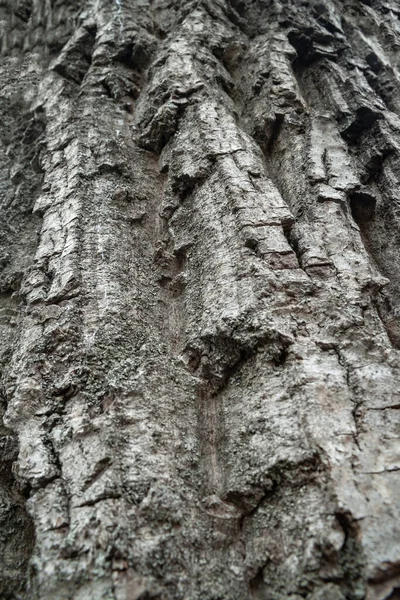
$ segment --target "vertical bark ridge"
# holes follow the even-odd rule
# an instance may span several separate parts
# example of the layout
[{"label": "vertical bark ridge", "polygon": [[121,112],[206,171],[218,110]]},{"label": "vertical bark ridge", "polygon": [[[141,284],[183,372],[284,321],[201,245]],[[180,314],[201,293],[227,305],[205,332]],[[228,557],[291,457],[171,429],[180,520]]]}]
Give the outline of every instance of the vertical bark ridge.
[{"label": "vertical bark ridge", "polygon": [[[13,465],[17,459],[19,442],[16,433],[3,424],[3,415],[7,408],[7,397],[4,390],[3,378],[9,366],[13,350],[21,330],[21,305],[19,294],[24,274],[31,264],[35,253],[41,222],[39,215],[32,215],[32,210],[42,182],[41,157],[45,143],[44,131],[45,125],[44,115],[32,105],[40,79],[40,68],[29,68],[28,62],[20,62],[15,44],[14,54],[9,54],[3,58],[0,74],[2,92],[0,102],[1,106],[0,145],[1,162],[0,175],[0,330],[0,412],[1,416],[0,437],[1,458],[0,477],[0,596],[9,599],[23,596],[26,588],[28,565],[34,542],[34,527],[26,508],[26,500],[23,487],[15,476]],[[9,14],[1,7],[1,26],[7,33],[2,39],[4,52],[11,23]],[[19,33],[24,33],[24,22],[21,18],[18,24]]]},{"label": "vertical bark ridge", "polygon": [[[376,370],[384,374],[389,386],[398,375],[395,368],[391,375],[381,364],[387,351],[387,339],[381,326],[373,301],[377,291],[388,282],[378,272],[365,252],[359,232],[350,215],[346,194],[350,195],[350,209],[356,199],[367,200],[368,193],[362,191],[360,182],[354,170],[345,142],[340,133],[340,126],[336,126],[334,118],[325,113],[304,119],[304,113],[309,113],[308,104],[298,93],[298,87],[290,64],[295,55],[281,35],[277,34],[272,39],[272,47],[267,52],[271,62],[272,72],[266,73],[267,78],[271,77],[277,98],[277,106],[265,116],[259,108],[261,123],[257,125],[262,134],[269,128],[270,141],[265,141],[266,158],[270,172],[279,183],[282,190],[297,218],[297,222],[290,235],[290,239],[298,253],[300,261],[317,286],[310,292],[316,296],[318,306],[321,301],[327,302],[327,311],[332,315],[333,306],[339,307],[342,317],[337,314],[337,335],[344,331],[348,332],[348,327],[361,328],[354,342],[354,347],[358,354],[369,338],[368,327],[363,328],[365,311],[371,311],[374,331],[380,330],[382,348],[377,357]],[[335,566],[331,566],[332,571],[338,568],[342,575],[332,575],[332,581],[343,579],[343,583],[327,585],[331,593],[341,594],[340,589],[351,597],[357,597],[363,594],[361,583],[363,565],[367,560],[358,544],[354,527],[349,529],[349,523],[361,517],[351,516],[351,508],[341,494],[347,494],[339,483],[347,469],[347,465],[336,458],[338,452],[348,456],[351,470],[351,464],[359,460],[359,442],[358,437],[360,425],[360,379],[354,372],[356,366],[354,361],[349,360],[349,352],[343,352],[338,341],[315,340],[310,347],[309,331],[300,343],[298,330],[296,336],[295,356],[298,360],[305,350],[302,360],[306,367],[299,369],[298,365],[291,367],[290,362],[286,360],[285,366],[288,371],[292,367],[294,379],[300,378],[299,382],[305,377],[304,383],[309,394],[315,394],[314,384],[308,381],[309,375],[318,363],[326,366],[321,368],[321,376],[317,377],[322,394],[329,396],[332,383],[327,381],[326,374],[331,372],[346,392],[341,410],[346,417],[341,423],[347,422],[348,432],[338,434],[344,438],[338,443],[327,442],[318,437],[318,429],[325,429],[329,421],[326,414],[320,416],[316,421],[309,422],[310,409],[306,409],[306,413],[302,418],[310,423],[307,428],[309,438],[305,446],[309,451],[294,460],[294,464],[313,464],[317,452],[317,465],[321,465],[321,455],[331,467],[335,465],[332,490],[332,515],[348,515],[334,518],[333,523],[325,523],[327,539],[339,524],[344,531],[345,538],[352,530],[352,557],[347,557],[348,561],[356,561],[358,574],[348,590],[345,582],[346,561],[343,557],[349,550],[349,544],[343,542],[343,546],[336,549],[337,556]],[[215,365],[219,369],[224,366],[224,359],[230,367],[237,362],[237,325],[233,336],[230,331],[227,335],[223,316],[220,322],[218,317],[214,317],[214,326],[218,333],[222,330],[223,335],[217,338],[214,332],[208,333],[206,326],[199,327],[200,333],[190,344],[189,363],[197,368],[202,363],[201,369],[207,378],[215,379]],[[202,196],[202,192],[212,177],[212,168],[201,160],[197,166],[197,174],[192,165],[182,167],[182,160],[180,155],[180,170],[184,172],[180,177],[178,192],[187,207],[192,196],[195,202],[199,195],[207,220],[212,212],[212,208],[205,204],[207,198]],[[258,473],[268,473],[268,467],[264,462],[256,466],[253,477],[242,467],[240,458],[235,464],[236,471],[232,476],[233,490],[228,486],[223,492],[225,499],[234,499],[239,504],[253,503],[258,501],[252,499],[263,495],[263,485],[257,482]],[[199,92],[200,98],[193,101],[194,107],[187,108],[183,119],[179,115],[179,107],[162,105],[146,132],[147,137],[158,134],[157,127],[161,124],[162,131],[155,147],[159,148],[171,139],[171,131],[167,129],[179,118],[179,149],[184,148],[186,115],[190,111],[201,110],[201,96],[208,92]],[[364,126],[361,120],[364,116],[361,98],[358,102],[356,94],[355,118],[352,122],[350,112],[342,135],[345,139],[356,134]],[[228,266],[220,272],[222,259],[218,256],[216,265],[218,276],[214,276],[213,281],[223,281],[224,285],[217,290],[222,294],[228,288],[227,282],[235,281],[234,271]],[[190,216],[190,208],[184,210],[180,207],[174,214],[171,220],[174,233],[180,229],[176,224],[181,219],[185,226],[193,220]],[[302,43],[298,42],[299,36],[294,31],[288,38],[298,50],[299,55],[298,64],[304,59]],[[225,309],[235,311],[235,294],[230,293],[228,297],[221,302]],[[252,232],[247,241],[247,245],[254,250],[259,246],[259,237]],[[306,183],[302,174],[303,166],[310,162],[310,175],[311,185]],[[168,149],[172,158],[169,168],[170,177],[174,177],[174,154],[173,141]],[[246,415],[236,415],[232,422],[237,425],[247,418],[248,405],[245,406]],[[320,56],[337,56],[335,49],[322,49]],[[293,168],[298,164],[296,183],[304,188],[293,187]],[[192,148],[197,148],[196,142],[191,141],[186,152],[186,162]],[[339,284],[338,288],[329,286],[330,273]],[[369,454],[367,449],[363,448],[364,460],[376,462]],[[214,299],[208,312],[215,313],[219,301]],[[190,274],[184,291],[190,300]],[[334,333],[323,321],[321,333]],[[280,149],[279,145],[282,138],[290,139],[289,144]],[[235,446],[240,435],[230,435],[229,438]],[[280,465],[280,457],[275,463],[274,458],[269,467],[274,473],[275,464]],[[287,451],[291,461],[295,458],[290,444]],[[280,582],[286,569],[284,557],[282,558],[283,565],[279,580]],[[251,96],[247,90],[246,100],[239,104],[247,106]],[[289,109],[289,123],[284,123],[285,109]],[[229,451],[222,462],[226,466],[230,463]],[[195,250],[190,250],[191,263],[195,264]],[[333,102],[341,97],[334,87]],[[322,556],[320,565],[320,569],[326,569],[325,560]],[[198,144],[207,139],[207,134],[198,137]],[[168,108],[173,116],[169,121],[165,118]],[[203,232],[205,227],[202,221],[202,226],[196,228],[194,232]],[[309,205],[299,204],[302,194]],[[251,448],[252,463],[256,462],[254,448]],[[372,123],[375,116],[367,111],[367,117]],[[258,56],[265,56],[258,47],[254,54]],[[302,544],[306,543],[307,531],[303,531]],[[306,128],[310,133],[310,143],[304,135]],[[314,570],[316,565],[305,566],[303,563],[302,568]],[[376,379],[376,373],[371,374],[369,385]],[[286,246],[285,255],[290,257],[291,248]],[[321,236],[321,223],[326,223],[324,232]],[[314,60],[312,55],[305,58],[306,62]],[[227,129],[226,124],[224,132],[219,134],[221,138],[225,136]],[[219,381],[224,379],[224,375],[218,372]],[[367,538],[370,533],[368,525],[365,529]],[[246,65],[246,74],[249,73],[248,62],[244,61]],[[201,294],[207,297],[203,284]],[[377,436],[381,426],[376,422]],[[370,551],[374,552],[373,547],[376,540],[371,543]],[[232,84],[225,85],[224,89],[228,91]],[[208,318],[204,323],[213,322],[206,312]],[[249,112],[248,122],[252,120],[252,112]],[[301,315],[305,308],[299,307],[298,311]],[[252,108],[257,116],[257,108],[253,104]],[[311,309],[314,321],[316,309]],[[325,510],[325,500],[321,505],[321,510]],[[369,574],[372,580],[376,577],[373,572]],[[158,96],[162,83],[156,88]],[[208,236],[215,234],[207,228]],[[218,198],[217,194],[209,194],[214,199]],[[231,409],[226,407],[225,418]],[[209,15],[205,14],[202,19],[203,23]],[[229,241],[229,234],[225,234],[224,239]],[[353,300],[349,308],[349,299],[352,295]],[[168,77],[159,76],[161,82]],[[228,49],[235,54],[235,47]],[[211,37],[215,45],[216,35]],[[322,148],[318,150],[318,139]],[[201,155],[208,155],[207,151],[203,151]],[[278,162],[282,154],[284,161]],[[289,310],[293,312],[293,301]],[[211,112],[211,106],[207,111],[208,116]],[[296,323],[292,332],[299,327]],[[271,88],[268,98],[271,102]],[[228,139],[232,140],[233,136],[228,134]],[[256,80],[256,90],[260,83]],[[341,238],[336,237],[341,230]],[[216,240],[214,247],[220,246]],[[331,42],[328,33],[325,37]],[[188,27],[188,18],[184,25]],[[325,148],[325,139],[329,145]],[[296,260],[292,267],[297,267]],[[239,481],[244,475],[244,482]],[[310,580],[306,585],[313,585]],[[253,412],[249,411],[251,420]],[[392,567],[387,569],[389,575]],[[232,168],[228,176],[232,176]],[[214,437],[213,430],[209,434]],[[366,385],[364,381],[361,390]],[[226,405],[231,406],[231,400]],[[229,100],[225,100],[229,107]],[[318,254],[314,253],[318,247]],[[328,277],[328,284],[324,283]],[[291,394],[296,395],[294,389]],[[314,304],[311,298],[310,305]],[[297,585],[294,580],[292,585]]]},{"label": "vertical bark ridge", "polygon": [[[383,600],[396,594],[399,566],[396,495],[397,462],[395,413],[398,406],[398,355],[383,324],[395,320],[396,276],[391,264],[396,249],[395,207],[384,210],[396,193],[397,95],[386,86],[384,73],[396,81],[397,56],[385,48],[398,33],[381,4],[376,8],[348,2],[342,18],[341,3],[242,2],[100,0],[83,6],[54,4],[51,20],[36,2],[35,36],[77,11],[75,26],[61,26],[63,38],[48,48],[37,92],[29,99],[37,122],[44,121],[43,183],[34,208],[42,220],[38,246],[34,242],[35,221],[26,221],[29,261],[21,267],[21,324],[4,380],[7,406],[4,422],[19,438],[19,454],[14,466],[15,479],[26,495],[35,533],[28,598],[68,600],[146,598],[234,598]],[[371,43],[354,27],[358,18],[375,34]],[[26,553],[23,548],[19,570],[25,571]],[[389,229],[386,247],[381,232]]]},{"label": "vertical bark ridge", "polygon": [[[381,329],[382,348],[376,371],[398,380],[397,368],[390,375],[383,366],[387,343],[377,317],[376,304],[377,292],[389,282],[381,277],[364,249],[359,232],[352,219],[359,225],[371,218],[371,214],[367,215],[368,206],[374,205],[371,192],[363,187],[354,158],[344,142],[353,144],[364,129],[368,130],[379,117],[375,111],[380,102],[358,85],[351,89],[352,81],[342,75],[340,80],[335,75],[339,70],[335,57],[335,48],[317,46],[322,41],[327,45],[320,33],[311,33],[314,25],[297,23],[302,12],[296,10],[287,22],[288,39],[298,52],[294,58],[283,39],[269,34],[259,36],[253,44],[260,44],[266,37],[270,50],[268,54],[261,53],[257,47],[249,50],[242,78],[242,92],[245,96],[244,106],[250,106],[247,121],[253,127],[252,114],[257,117],[254,134],[271,129],[270,123],[280,120],[280,131],[273,141],[273,153],[267,141],[265,148],[270,171],[296,216],[296,223],[290,236],[299,254],[300,262],[313,279],[323,279],[325,288],[329,288],[329,276],[332,266],[343,290],[331,288],[327,294],[337,296],[336,305],[347,304],[352,292],[359,289],[363,298],[361,305],[365,316],[367,310],[373,313],[374,328]],[[343,366],[349,400],[354,403],[356,449],[348,451],[357,458],[350,461],[355,467],[356,479],[364,481],[361,464],[372,459],[375,464],[380,461],[370,454],[364,436],[357,437],[371,427],[378,436],[387,436],[378,420],[373,426],[370,418],[366,417],[369,403],[364,392],[360,400],[360,391],[364,389],[365,381],[357,377],[358,362],[350,359],[348,348],[345,352],[340,342],[332,346],[338,354],[339,366]],[[369,541],[373,536],[368,518],[361,523],[366,549],[367,573],[372,581],[387,577],[390,581],[393,567],[389,558],[381,567],[370,568],[368,553],[375,552],[378,546],[376,539]],[[359,353],[369,334],[361,327],[353,343]],[[289,65],[289,59],[295,59],[293,63],[298,78],[301,73],[299,88]],[[332,30],[340,25],[332,10],[329,15]],[[360,322],[355,315],[349,319],[368,328],[372,320]],[[317,260],[309,252],[322,249],[322,257]],[[248,66],[253,54],[257,63],[253,72]],[[320,87],[318,99],[312,95],[315,83]],[[333,114],[316,112],[318,105],[325,111],[333,107]],[[308,163],[309,167],[308,184],[303,172]],[[376,373],[369,378],[369,390],[376,379]],[[256,95],[255,104],[251,104],[251,88]],[[299,90],[307,90],[306,99],[302,98]],[[265,96],[272,100],[272,107],[265,102]],[[334,239],[327,233],[335,228]],[[313,48],[313,34],[318,41]],[[307,149],[307,137],[312,143]],[[388,456],[392,452],[388,441]],[[345,346],[352,345],[347,338]],[[331,75],[323,77],[327,70]],[[316,425],[311,431],[319,431]],[[370,590],[371,598],[376,592]],[[336,492],[340,496],[340,485]]]}]

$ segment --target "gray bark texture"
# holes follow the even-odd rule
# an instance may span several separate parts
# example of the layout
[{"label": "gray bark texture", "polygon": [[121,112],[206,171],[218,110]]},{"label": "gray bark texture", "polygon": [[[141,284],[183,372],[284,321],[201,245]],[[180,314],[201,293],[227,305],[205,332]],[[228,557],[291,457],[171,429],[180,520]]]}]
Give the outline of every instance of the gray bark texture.
[{"label": "gray bark texture", "polygon": [[1,54],[0,143],[0,352],[2,425],[0,431],[0,600],[399,600],[400,596],[400,4],[394,0],[1,0],[0,5]]}]

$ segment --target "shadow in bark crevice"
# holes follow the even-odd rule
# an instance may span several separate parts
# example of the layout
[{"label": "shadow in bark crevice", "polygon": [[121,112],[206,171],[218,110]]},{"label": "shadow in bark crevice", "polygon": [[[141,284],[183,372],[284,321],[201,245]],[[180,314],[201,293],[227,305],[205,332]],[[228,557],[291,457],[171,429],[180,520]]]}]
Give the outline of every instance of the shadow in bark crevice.
[{"label": "shadow in bark crevice", "polygon": [[25,599],[28,582],[28,566],[35,542],[34,525],[26,509],[26,501],[20,488],[13,475],[13,464],[18,455],[18,444],[14,434],[4,426],[2,422],[5,406],[4,400],[0,400],[0,447],[2,458],[0,465],[0,597],[5,600]]}]

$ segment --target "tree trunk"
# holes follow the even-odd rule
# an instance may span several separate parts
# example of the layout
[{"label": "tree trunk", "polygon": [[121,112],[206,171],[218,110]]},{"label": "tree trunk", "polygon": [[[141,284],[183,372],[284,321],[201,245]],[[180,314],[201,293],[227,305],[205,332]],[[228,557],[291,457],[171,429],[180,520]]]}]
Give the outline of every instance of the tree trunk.
[{"label": "tree trunk", "polygon": [[400,362],[400,8],[396,0],[87,0],[3,0],[0,4],[2,31],[1,84],[0,323],[3,423],[0,440],[0,598],[22,600],[379,600],[400,598],[399,452]]}]

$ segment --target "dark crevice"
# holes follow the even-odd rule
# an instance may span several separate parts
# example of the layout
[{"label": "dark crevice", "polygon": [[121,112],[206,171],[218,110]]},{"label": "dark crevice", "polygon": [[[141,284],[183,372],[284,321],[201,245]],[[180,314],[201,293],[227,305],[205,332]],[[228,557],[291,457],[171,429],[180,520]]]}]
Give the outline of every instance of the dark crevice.
[{"label": "dark crevice", "polygon": [[364,589],[364,571],[365,559],[360,540],[360,530],[358,522],[348,511],[337,511],[335,516],[344,533],[344,542],[340,552],[339,562],[343,576],[343,582],[341,586],[346,595],[345,597],[352,600],[356,600],[359,596],[360,589]]},{"label": "dark crevice", "polygon": [[256,599],[260,598],[261,599],[265,597],[263,592],[265,588],[264,575],[263,576],[264,570],[264,566],[260,567],[255,576],[252,577],[249,582],[249,585],[252,596]]},{"label": "dark crevice", "polygon": [[283,114],[275,113],[275,118],[269,138],[267,143],[266,150],[266,154],[271,154],[273,150],[274,145],[278,137],[283,125],[285,115]]},{"label": "dark crevice", "polygon": [[394,154],[393,148],[386,147],[371,153],[371,155],[363,167],[363,171],[360,176],[360,179],[363,184],[366,184],[372,181],[376,181],[383,169],[384,165],[386,159]]},{"label": "dark crevice", "polygon": [[279,367],[283,367],[285,364],[287,360],[289,353],[289,352],[288,348],[284,347],[280,350],[280,351],[272,360],[275,366]]},{"label": "dark crevice", "polygon": [[149,66],[153,53],[153,49],[152,45],[136,42],[137,43],[132,42],[120,48],[115,56],[115,61],[119,62],[127,68],[135,70],[139,73],[141,73]]},{"label": "dark crevice", "polygon": [[381,407],[373,407],[366,409],[370,411],[375,411],[394,410],[400,410],[400,404],[396,404],[394,405],[389,405]]},{"label": "dark crevice", "polygon": [[212,168],[212,160],[208,160],[196,173],[193,177],[185,173],[179,177],[174,177],[171,187],[173,193],[179,197],[181,203],[184,203],[186,199],[190,197],[207,179],[211,172]]},{"label": "dark crevice", "polygon": [[361,106],[356,111],[352,118],[351,122],[341,131],[341,135],[350,145],[358,142],[362,134],[371,129],[371,128],[376,121],[383,118],[382,113],[367,106]]},{"label": "dark crevice", "polygon": [[88,500],[79,504],[73,506],[73,508],[77,508],[88,507],[93,506],[101,502],[108,500],[117,500],[121,498],[121,494],[116,492],[117,493],[106,493],[92,500]]},{"label": "dark crevice", "polygon": [[[18,598],[25,598],[28,574],[28,563],[34,546],[35,536],[33,523],[26,510],[26,501],[21,488],[14,477],[13,470],[13,464],[18,456],[18,443],[14,434],[0,423],[0,448],[1,452],[0,473],[0,597],[5,600],[14,600]],[[1,422],[5,406],[4,399],[0,406]]]},{"label": "dark crevice", "polygon": [[53,70],[66,79],[76,84],[80,85],[91,66],[92,58],[96,37],[96,27],[92,26],[87,28],[83,27],[76,35],[76,39],[72,38],[66,45],[61,52],[58,58],[54,61]]},{"label": "dark crevice", "polygon": [[382,63],[378,56],[373,51],[364,58],[369,67],[365,71],[365,76],[370,86],[383,101],[390,110],[398,111],[396,103],[399,88],[392,68]]},{"label": "dark crevice", "polygon": [[23,0],[18,3],[18,5],[14,10],[14,14],[19,18],[25,23],[28,23],[32,13],[32,0]]},{"label": "dark crevice", "polygon": [[[375,285],[371,287],[371,300],[382,322],[392,346],[396,348],[400,348],[399,303],[399,282],[393,261],[398,236],[396,232],[390,233],[393,224],[383,203],[388,200],[378,194],[377,196],[367,190],[357,190],[348,194],[349,205],[353,219],[359,227],[362,241],[373,265],[387,279],[386,283],[382,282],[380,286]],[[380,171],[382,168],[382,154],[376,160],[375,165]],[[389,244],[385,240],[384,236],[388,236]],[[393,210],[393,204],[389,207]]]},{"label": "dark crevice", "polygon": [[358,225],[362,228],[365,223],[369,221],[374,217],[376,205],[376,198],[371,194],[367,192],[361,191],[356,191],[349,194],[349,200],[351,212],[353,218]]},{"label": "dark crevice", "polygon": [[[283,232],[288,243],[288,244],[295,254],[298,262],[299,267],[306,273],[307,273],[303,265],[303,261],[298,242],[292,232],[293,227],[293,223],[291,223],[290,226],[283,228]],[[330,261],[319,265],[320,266],[331,265]],[[301,214],[297,215],[298,219],[302,216]]]},{"label": "dark crevice", "polygon": [[[289,42],[296,51],[296,56],[292,62],[293,70],[296,72],[313,65],[317,62],[323,59],[327,59],[336,62],[340,54],[343,50],[342,48],[336,49],[330,45],[334,38],[330,35],[326,33],[322,34],[322,30],[318,31],[310,27],[304,27],[301,29],[290,30],[287,35]],[[290,27],[289,21],[286,25]]]}]

